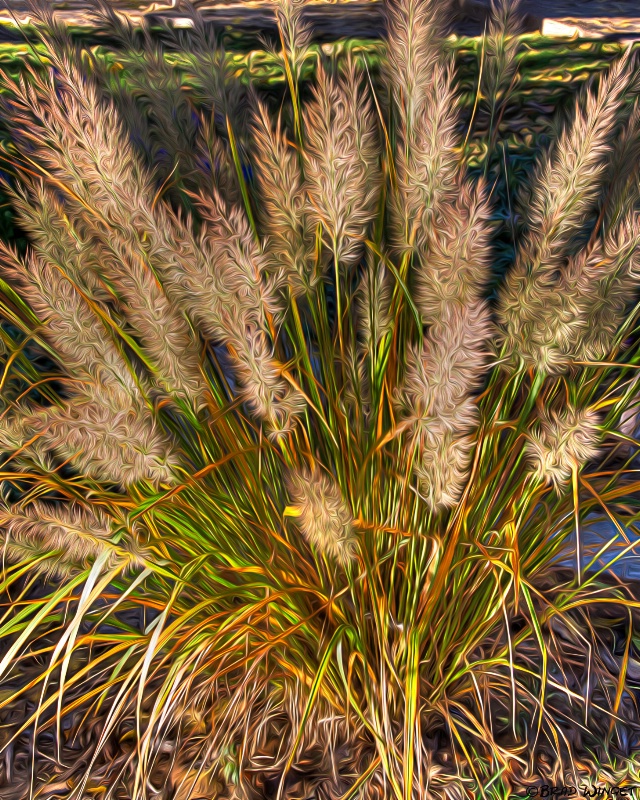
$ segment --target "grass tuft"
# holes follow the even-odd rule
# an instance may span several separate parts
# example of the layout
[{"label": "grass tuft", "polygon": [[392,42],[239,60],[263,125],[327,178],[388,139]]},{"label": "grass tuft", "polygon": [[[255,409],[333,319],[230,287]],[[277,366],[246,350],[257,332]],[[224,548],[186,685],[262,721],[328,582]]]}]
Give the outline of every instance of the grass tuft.
[{"label": "grass tuft", "polygon": [[[505,278],[497,267],[496,180],[509,184],[506,144],[501,139],[526,49],[511,8],[501,3],[482,46],[465,53],[483,63],[472,101],[456,70],[438,2],[419,0],[389,2],[389,34],[375,71],[354,47],[333,57],[310,46],[298,1],[275,6],[282,40],[269,65],[286,98],[245,92],[221,46],[192,8],[194,36],[181,64],[200,94],[197,105],[177,85],[161,42],[138,36],[104,6],[102,16],[129,49],[130,85],[119,84],[114,63],[68,38],[51,15],[38,21],[40,43],[20,76],[2,75],[1,99],[10,134],[5,187],[28,245],[0,248],[2,406],[0,419],[2,582],[0,715],[22,710],[3,727],[4,781],[10,781],[11,753],[29,738],[32,769],[13,780],[14,797],[126,798],[273,797],[503,798],[535,782],[633,781],[640,747],[634,709],[639,601],[611,570],[636,548],[637,527],[638,255],[638,70],[634,53],[625,52],[583,88],[572,114],[539,159],[510,216],[512,259]],[[595,554],[584,535],[595,523],[605,523],[610,537]]]}]

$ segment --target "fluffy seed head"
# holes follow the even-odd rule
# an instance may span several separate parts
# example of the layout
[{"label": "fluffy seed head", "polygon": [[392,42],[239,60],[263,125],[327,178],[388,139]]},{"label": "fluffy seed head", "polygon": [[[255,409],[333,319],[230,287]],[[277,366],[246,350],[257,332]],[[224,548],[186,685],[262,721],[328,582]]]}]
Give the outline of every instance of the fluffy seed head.
[{"label": "fluffy seed head", "polygon": [[173,240],[170,214],[158,203],[152,177],[133,148],[113,105],[103,103],[95,86],[68,57],[59,57],[51,53],[56,69],[47,77],[33,74],[28,89],[24,84],[12,86],[12,99],[8,111],[16,127],[16,142],[23,153],[40,161],[53,176],[53,183],[64,187],[65,204],[78,221],[80,230],[86,238],[98,240],[102,246],[100,272],[107,276],[127,318],[141,340],[154,369],[154,379],[163,392],[200,403],[207,390],[200,369],[198,350],[183,315],[168,299],[153,270],[161,270],[167,259],[174,258],[180,243]]},{"label": "fluffy seed head", "polygon": [[491,327],[487,305],[481,302],[469,307],[452,304],[437,323],[433,325],[425,338],[421,352],[413,348],[409,356],[404,384],[399,396],[400,407],[406,418],[419,427],[425,426],[432,429],[435,422],[444,429],[460,431],[474,425],[475,417],[468,402],[470,394],[477,386],[484,373]]},{"label": "fluffy seed head", "polygon": [[0,546],[9,560],[16,562],[39,559],[38,570],[61,578],[87,569],[96,558],[106,552],[111,553],[106,566],[115,568],[118,564],[134,566],[139,562],[140,554],[135,541],[117,545],[110,541],[113,535],[111,521],[102,511],[73,506],[65,506],[37,501],[22,509],[4,504],[0,506]]},{"label": "fluffy seed head", "polygon": [[430,93],[434,65],[438,62],[441,54],[439,44],[443,26],[442,14],[437,0],[400,0],[386,3],[387,21],[388,82],[400,113],[402,126],[410,133]]},{"label": "fluffy seed head", "polygon": [[369,263],[363,274],[357,293],[358,321],[358,326],[363,345],[367,347],[376,347],[392,327],[391,310],[391,288],[389,274],[384,262],[380,260],[375,263]]},{"label": "fluffy seed head", "polygon": [[484,373],[491,327],[488,309],[482,301],[469,306],[464,306],[454,303],[444,309],[441,318],[432,326],[424,340],[422,350],[410,349],[404,383],[398,395],[398,404],[409,429],[411,440],[418,446],[418,456],[414,469],[422,494],[434,510],[453,505],[459,498],[466,476],[472,442],[471,433],[477,424],[478,414],[472,393],[479,383]]},{"label": "fluffy seed head", "polygon": [[[57,72],[47,80],[33,75],[34,88],[12,87],[15,98],[10,110],[16,123],[29,130],[19,143],[25,150],[34,150],[54,175],[80,202],[68,201],[73,214],[82,221],[82,233],[103,245],[100,270],[109,280],[125,317],[140,341],[151,368],[151,380],[165,392],[201,406],[208,392],[200,366],[198,347],[185,316],[189,316],[207,339],[216,343],[233,341],[240,366],[257,367],[253,343],[265,328],[265,318],[278,312],[278,296],[264,280],[268,262],[254,238],[243,211],[226,204],[216,191],[199,199],[204,223],[202,236],[196,237],[187,223],[156,197],[152,177],[133,150],[112,105],[102,103],[95,87],[70,60],[52,54]],[[268,403],[270,417],[290,418],[300,399],[271,414],[279,398],[290,398],[290,389],[282,380]],[[269,373],[263,377],[263,386],[271,386],[274,367],[268,363]]]},{"label": "fluffy seed head", "polygon": [[263,103],[258,103],[254,119],[254,134],[256,145],[258,183],[260,188],[262,227],[268,237],[266,251],[270,264],[270,269],[281,274],[280,281],[288,285],[294,295],[301,295],[310,284],[310,259],[313,248],[313,231],[304,199],[302,175],[295,151],[288,144],[279,119],[275,130]]},{"label": "fluffy seed head", "polygon": [[415,278],[415,303],[426,324],[436,323],[446,312],[446,308],[457,303],[470,306],[480,298],[488,280],[491,249],[490,207],[482,186],[474,186],[462,180],[457,185],[457,197],[438,209],[438,225],[427,225],[417,256],[417,266]]},{"label": "fluffy seed head", "polygon": [[282,376],[267,340],[267,316],[279,313],[280,303],[272,285],[265,283],[264,276],[268,268],[268,260],[255,241],[245,217],[236,208],[230,207],[214,192],[209,198],[200,197],[200,207],[206,224],[200,247],[203,256],[185,264],[181,270],[173,270],[168,276],[172,290],[198,324],[204,336],[212,342],[225,342],[230,349],[236,374],[251,409],[259,418],[265,420],[275,435],[290,429],[294,419],[303,409],[302,396],[291,388]]},{"label": "fluffy seed head", "polygon": [[378,166],[378,139],[375,119],[370,100],[363,90],[361,78],[352,62],[342,77],[329,76],[320,65],[313,97],[305,111],[306,146],[303,154],[306,185],[310,203],[309,214],[314,228],[319,224],[324,232],[327,248],[344,267],[357,263],[363,253],[365,237],[375,214],[380,182],[380,172]]},{"label": "fluffy seed head", "polygon": [[603,238],[598,238],[591,249],[585,249],[570,258],[557,278],[541,272],[531,276],[523,267],[517,267],[502,297],[501,318],[506,325],[505,341],[513,354],[527,365],[550,374],[562,373],[577,361],[589,361],[605,358],[612,345],[628,304],[636,294],[640,235],[636,214],[632,213]]},{"label": "fluffy seed head", "polygon": [[567,337],[578,313],[574,295],[565,296],[556,279],[569,253],[568,248],[571,238],[582,226],[600,192],[621,107],[630,82],[631,71],[626,57],[615,63],[603,78],[596,93],[588,92],[583,104],[578,104],[573,124],[562,134],[555,149],[544,157],[539,166],[531,195],[527,200],[528,218],[528,233],[513,269],[506,277],[498,305],[498,316],[507,353],[514,362],[520,359],[529,364],[553,371],[557,351]]},{"label": "fluffy seed head", "polygon": [[618,59],[602,79],[596,92],[588,91],[583,99],[578,100],[573,124],[562,134],[555,150],[545,155],[539,167],[536,181],[528,209],[528,222],[532,233],[531,242],[538,257],[544,262],[558,247],[562,247],[572,229],[581,222],[600,191],[600,180],[606,172],[607,156],[611,148],[613,131],[629,84],[630,74],[628,58]]},{"label": "fluffy seed head", "polygon": [[628,119],[615,143],[607,175],[608,180],[607,191],[609,201],[606,206],[606,221],[605,228],[609,230],[614,229],[637,205],[640,198],[640,183],[638,179],[638,165],[640,165],[640,100],[636,97]]},{"label": "fluffy seed head", "polygon": [[601,435],[597,413],[590,409],[577,409],[571,405],[559,412],[555,411],[544,413],[540,418],[538,428],[531,433],[527,448],[528,454],[536,476],[541,480],[554,485],[558,491],[570,478],[573,470],[581,468],[584,464],[596,456]]},{"label": "fluffy seed head", "polygon": [[434,228],[445,225],[441,217],[445,208],[455,202],[459,189],[461,163],[458,148],[458,105],[456,101],[452,66],[439,63],[432,68],[431,84],[420,112],[410,129],[400,128],[400,139],[396,155],[396,168],[398,183],[398,191],[392,203],[397,229],[394,233],[394,244],[401,251],[412,249],[418,252],[426,246],[429,235]]},{"label": "fluffy seed head", "polygon": [[290,473],[288,477],[288,489],[293,508],[298,512],[297,523],[304,537],[319,552],[345,565],[353,558],[356,545],[356,540],[353,528],[354,519],[351,511],[334,479],[317,468],[313,471],[305,470]]},{"label": "fluffy seed head", "polygon": [[437,512],[442,509],[455,506],[459,500],[467,479],[473,444],[472,438],[468,436],[456,437],[452,431],[437,434],[427,433],[423,439],[419,460],[415,468],[415,473],[418,483],[418,490],[433,511]]},{"label": "fluffy seed head", "polygon": [[568,351],[575,354],[577,360],[594,360],[605,359],[609,353],[629,305],[637,297],[638,277],[638,267],[640,263],[640,218],[632,210],[618,225],[601,240],[597,241],[592,251],[584,257],[572,260],[561,280],[563,296],[574,296],[580,312],[568,344]]},{"label": "fluffy seed head", "polygon": [[248,330],[243,339],[229,339],[233,350],[233,360],[245,400],[254,414],[268,424],[271,435],[278,437],[291,430],[296,417],[304,411],[304,397],[287,383],[278,367],[263,331],[259,330]]},{"label": "fluffy seed head", "polygon": [[59,356],[61,364],[69,376],[76,379],[81,378],[105,387],[112,393],[137,397],[138,391],[132,374],[106,328],[74,285],[72,278],[64,275],[60,270],[43,259],[30,254],[23,260],[6,245],[0,244],[0,271],[19,287],[24,298],[44,326],[44,336]]},{"label": "fluffy seed head", "polygon": [[33,451],[39,463],[48,463],[48,453],[54,453],[64,461],[71,460],[82,474],[93,479],[127,487],[146,480],[154,485],[175,482],[174,469],[178,462],[168,440],[154,424],[145,409],[123,404],[123,395],[111,397],[97,391],[92,397],[77,396],[74,400],[61,408],[51,407],[40,411],[23,413],[3,419],[0,428],[0,449],[10,456],[25,447],[24,459]]}]

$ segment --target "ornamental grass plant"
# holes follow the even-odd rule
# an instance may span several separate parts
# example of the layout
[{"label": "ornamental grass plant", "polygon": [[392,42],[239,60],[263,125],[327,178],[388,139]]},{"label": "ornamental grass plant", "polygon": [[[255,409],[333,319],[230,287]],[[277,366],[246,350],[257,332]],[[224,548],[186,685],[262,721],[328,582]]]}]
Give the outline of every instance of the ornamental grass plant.
[{"label": "ornamental grass plant", "polygon": [[[0,708],[6,797],[198,800],[206,798],[502,798],[540,781],[633,783],[640,746],[634,705],[639,600],[610,566],[634,550],[639,506],[636,427],[640,259],[638,65],[628,50],[584,88],[517,200],[513,264],[494,291],[492,170],[469,173],[455,72],[443,49],[443,6],[434,0],[389,2],[386,56],[375,82],[356,51],[334,61],[319,54],[311,86],[300,79],[309,43],[298,0],[283,0],[275,8],[282,34],[278,52],[288,89],[285,103],[239,89],[210,33],[192,10],[191,63],[204,89],[198,112],[173,89],[117,92],[90,52],[69,40],[53,16],[41,10],[42,62],[22,79],[2,78],[3,114],[11,133],[4,180],[29,248],[0,245],[2,335]],[[505,4],[495,10],[477,114],[487,114],[487,154],[498,152],[500,121],[517,73],[514,16]],[[611,531],[599,553],[586,552],[584,529],[600,519]],[[15,755],[26,736],[28,767],[19,771]],[[125,39],[136,34],[112,13],[110,21]],[[161,78],[165,61],[149,54]]]}]

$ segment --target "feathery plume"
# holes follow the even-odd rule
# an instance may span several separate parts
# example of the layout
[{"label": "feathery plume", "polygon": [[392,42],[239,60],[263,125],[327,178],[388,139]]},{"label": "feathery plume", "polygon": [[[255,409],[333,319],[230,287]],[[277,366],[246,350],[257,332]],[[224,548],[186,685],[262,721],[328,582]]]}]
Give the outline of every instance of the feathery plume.
[{"label": "feathery plume", "polygon": [[35,454],[37,463],[46,470],[52,465],[47,451],[54,451],[64,460],[71,459],[87,477],[127,486],[145,480],[155,484],[173,482],[173,468],[176,464],[168,439],[156,428],[148,408],[144,405],[134,378],[108,331],[68,278],[41,258],[31,254],[23,261],[7,245],[0,245],[0,270],[20,285],[22,294],[44,325],[44,335],[58,355],[61,365],[70,377],[86,379],[84,390],[72,392],[72,400],[59,409],[53,407],[36,412],[21,407],[13,419],[4,419],[0,426],[0,447],[7,453],[16,452],[33,439],[26,455]]},{"label": "feathery plume", "polygon": [[[163,305],[173,298],[197,321],[205,335],[214,340],[230,339],[243,377],[262,377],[262,385],[245,387],[250,397],[255,398],[263,394],[264,388],[274,384],[274,370],[271,363],[268,375],[259,376],[259,366],[266,361],[256,361],[256,341],[263,336],[264,314],[277,311],[277,299],[262,280],[267,261],[256,244],[245,217],[237,208],[228,206],[215,190],[209,196],[201,195],[199,205],[205,225],[203,238],[198,243],[186,225],[161,204],[151,205],[148,192],[140,192],[134,176],[123,175],[123,181],[131,187],[130,196],[136,202],[136,209],[129,209],[148,243],[146,256],[163,279],[170,298],[163,297]],[[284,427],[290,427],[291,419],[300,409],[300,399],[280,378],[269,404],[253,403],[256,413],[263,412],[267,421],[275,425],[278,419]],[[170,334],[175,338],[180,335],[181,325]],[[259,349],[264,357],[265,346]],[[171,340],[168,332],[164,338]]]},{"label": "feathery plume", "polygon": [[[24,136],[39,149],[41,158],[81,201],[74,206],[90,236],[102,242],[106,250],[102,267],[122,298],[126,316],[139,335],[150,361],[157,367],[157,378],[168,392],[200,402],[206,391],[195,343],[181,310],[194,318],[207,338],[233,339],[234,353],[246,376],[256,374],[255,340],[264,334],[265,316],[278,310],[276,294],[263,280],[267,261],[254,240],[245,216],[236,208],[227,206],[216,190],[200,196],[205,230],[198,241],[186,223],[155,197],[150,176],[132,150],[112,106],[100,104],[96,90],[67,59],[56,58],[56,76],[46,83],[34,76],[36,89],[13,87],[17,97],[14,118],[30,117],[36,121],[35,131]],[[301,408],[300,398],[281,380],[270,407],[281,399],[281,410],[270,416],[291,423],[291,416]],[[258,394],[263,390],[249,387],[248,394]],[[273,383],[273,369],[263,383]]]},{"label": "feathery plume", "polygon": [[517,70],[517,54],[520,47],[518,37],[522,30],[522,21],[518,13],[519,0],[492,0],[491,16],[486,44],[486,62],[482,78],[482,94],[488,101],[490,120],[490,136],[494,135],[498,109],[503,108],[508,101],[515,87],[518,75]]},{"label": "feathery plume", "polygon": [[604,210],[604,229],[608,231],[614,228],[631,213],[640,199],[640,101],[636,98],[626,123],[615,143],[611,159],[608,178],[607,193]]},{"label": "feathery plume", "polygon": [[396,220],[393,243],[401,252],[413,249],[418,252],[425,248],[427,235],[436,225],[443,207],[455,200],[460,163],[457,136],[459,113],[453,80],[453,64],[445,62],[440,45],[443,22],[441,7],[435,0],[402,0],[387,4],[389,32],[387,81],[398,117],[396,162],[397,192],[391,199],[391,209]]},{"label": "feathery plume", "polygon": [[245,398],[254,413],[266,421],[276,436],[288,431],[304,406],[302,396],[285,382],[268,342],[266,324],[267,316],[279,313],[279,300],[272,288],[263,279],[268,259],[256,243],[245,217],[237,208],[227,206],[215,191],[210,197],[201,196],[200,209],[205,225],[200,247],[206,258],[190,261],[182,271],[167,275],[171,286],[177,279],[176,292],[189,309],[205,337],[212,341],[224,341],[229,347],[237,376],[242,386]]},{"label": "feathery plume", "polygon": [[412,422],[419,430],[432,431],[446,430],[457,431],[466,430],[475,424],[476,418],[474,407],[469,398],[470,393],[478,386],[484,373],[491,325],[488,308],[484,302],[478,302],[471,306],[451,305],[439,321],[431,327],[424,340],[421,352],[414,349],[408,360],[406,375],[400,396],[406,419]]},{"label": "feathery plume", "polygon": [[590,409],[577,409],[571,405],[561,411],[543,412],[540,417],[538,428],[530,434],[527,450],[529,458],[537,478],[548,483],[552,483],[557,490],[569,480],[574,469],[578,469],[597,455],[599,442],[601,437],[598,415]]},{"label": "feathery plume", "polygon": [[545,330],[546,320],[555,318],[557,324],[571,323],[572,316],[558,287],[557,276],[570,234],[580,225],[596,200],[606,169],[606,155],[609,151],[612,135],[631,74],[628,58],[621,58],[602,79],[597,93],[587,92],[584,112],[578,104],[574,123],[561,137],[553,154],[545,156],[539,167],[533,193],[530,199],[528,219],[529,227],[528,237],[511,272],[507,276],[500,298],[498,312],[507,353],[529,365],[545,368],[548,348],[554,346]]},{"label": "feathery plume", "polygon": [[432,325],[423,343],[421,351],[410,349],[404,382],[398,394],[398,404],[418,449],[419,456],[415,468],[421,493],[435,510],[455,504],[463,489],[471,451],[470,435],[477,424],[477,410],[471,394],[478,385],[484,373],[491,326],[488,308],[482,301],[466,306],[452,303],[444,310],[440,319]]},{"label": "feathery plume", "polygon": [[268,423],[272,435],[278,437],[290,431],[296,418],[303,412],[305,405],[303,396],[289,385],[282,376],[282,368],[278,366],[263,329],[249,329],[241,339],[229,337],[228,342],[232,350],[237,374],[243,388],[244,399],[254,414]]},{"label": "feathery plume", "polygon": [[317,469],[313,471],[305,470],[289,473],[287,482],[288,490],[297,519],[297,523],[305,539],[320,553],[346,565],[353,557],[356,545],[356,540],[353,528],[354,518],[334,479]]},{"label": "feathery plume", "polygon": [[450,430],[436,435],[428,431],[422,439],[419,459],[414,470],[420,494],[435,512],[454,506],[458,501],[466,483],[473,444],[472,436],[456,436]]},{"label": "feathery plume", "polygon": [[174,469],[177,464],[177,459],[168,440],[149,418],[134,407],[114,411],[107,403],[100,403],[95,397],[83,403],[77,401],[58,411],[48,410],[37,415],[33,425],[34,431],[42,426],[44,444],[50,449],[54,449],[63,459],[73,459],[83,473],[94,479],[128,487],[145,480],[154,485],[176,483]]},{"label": "feathery plume", "polygon": [[367,370],[366,358],[367,352],[359,341],[349,341],[345,346],[342,360],[343,378],[343,385],[340,402],[340,406],[347,415],[353,430],[359,429],[361,420],[367,417],[370,411],[371,394],[370,389],[370,379]]},{"label": "feathery plume", "polygon": [[431,70],[431,88],[424,99],[420,112],[409,130],[401,120],[396,158],[396,168],[398,191],[392,202],[392,209],[397,220],[394,244],[401,252],[405,250],[419,250],[425,247],[430,232],[439,225],[444,209],[455,202],[458,193],[461,164],[458,143],[457,129],[459,112],[453,80],[453,68],[451,64],[436,63]]},{"label": "feathery plume", "polygon": [[356,341],[348,344],[345,354],[346,359],[345,368],[345,398],[355,415],[363,413],[365,417],[369,414],[371,397],[371,373],[368,367],[372,362],[382,341],[393,330],[393,320],[391,316],[391,306],[392,292],[388,270],[383,259],[376,258],[371,252],[367,259],[367,264],[355,294],[356,318]]},{"label": "feathery plume", "polygon": [[607,167],[607,156],[611,147],[612,132],[616,125],[623,101],[633,76],[628,55],[615,61],[601,80],[597,92],[587,91],[583,110],[581,99],[577,101],[574,123],[561,135],[555,151],[545,155],[538,169],[534,190],[528,209],[527,221],[531,230],[530,245],[534,246],[537,259],[531,265],[552,268],[544,262],[559,248],[565,245],[569,233],[584,220],[584,216],[591,208],[600,191],[600,184]]},{"label": "feathery plume", "polygon": [[[267,314],[279,314],[281,310],[281,301],[272,290],[272,286],[264,280],[268,270],[268,260],[255,237],[244,212],[237,206],[228,204],[216,190],[198,195],[198,208],[204,224],[200,241],[196,242],[185,227],[174,232],[181,251],[191,250],[192,257],[179,264],[181,270],[196,269],[205,277],[218,280],[221,302],[236,305],[235,312],[255,325],[262,325]],[[212,315],[212,320],[218,320],[218,312]],[[167,269],[167,276],[173,277],[172,272]],[[208,264],[212,258],[216,266]]]},{"label": "feathery plume", "polygon": [[71,505],[63,506],[37,501],[23,509],[0,504],[0,546],[3,556],[14,562],[39,559],[38,570],[52,576],[62,578],[89,568],[96,558],[107,552],[111,554],[107,561],[106,568],[114,568],[119,565],[136,567],[140,562],[140,552],[134,542],[126,542],[118,546],[112,542],[112,524],[108,517],[100,511]]},{"label": "feathery plume", "polygon": [[95,301],[106,307],[111,296],[100,279],[103,247],[99,241],[92,241],[86,238],[66,208],[58,192],[53,189],[42,180],[32,180],[21,174],[19,185],[8,188],[21,226],[29,235],[33,251],[84,290]]},{"label": "feathery plume", "polygon": [[165,262],[162,273],[168,292],[197,324],[202,335],[212,343],[224,342],[229,348],[237,377],[252,411],[269,425],[273,434],[278,435],[290,429],[304,405],[302,396],[285,382],[268,342],[267,321],[269,317],[280,313],[280,303],[273,286],[265,281],[269,260],[256,241],[245,216],[237,207],[227,204],[215,189],[209,195],[199,194],[198,205],[204,224],[201,237],[197,242],[186,227],[173,220],[173,233],[176,255],[173,263]]},{"label": "feathery plume", "polygon": [[61,365],[70,377],[87,379],[103,389],[103,393],[113,394],[115,403],[127,405],[126,394],[130,399],[138,397],[138,390],[133,377],[109,332],[74,286],[69,278],[41,258],[28,253],[24,261],[5,244],[0,243],[0,271],[9,279],[20,286],[22,296],[29,304],[44,326],[44,335],[58,355]]},{"label": "feathery plume", "polygon": [[412,139],[414,127],[418,118],[422,116],[423,107],[432,92],[433,69],[441,56],[440,43],[443,30],[443,17],[440,4],[435,0],[400,0],[394,3],[389,0],[385,5],[387,17],[387,33],[388,79],[393,97],[400,114],[401,126],[407,139]]},{"label": "feathery plume", "polygon": [[490,217],[491,209],[482,185],[473,186],[470,182],[458,181],[456,200],[440,209],[440,225],[430,225],[424,248],[417,256],[417,266],[415,272],[415,303],[425,323],[430,324],[441,319],[444,309],[454,301],[470,306],[481,297],[488,280],[491,255]]},{"label": "feathery plume", "polygon": [[387,269],[383,260],[379,259],[373,262],[373,258],[369,258],[367,268],[363,274],[357,291],[356,300],[358,312],[358,330],[364,349],[375,348],[390,331],[393,325],[393,321],[391,317],[391,301],[392,293]]},{"label": "feathery plume", "polygon": [[424,323],[431,325],[420,350],[411,349],[403,384],[399,391],[399,405],[418,448],[414,469],[420,492],[434,511],[455,505],[464,487],[472,445],[470,434],[477,423],[477,411],[471,397],[484,372],[491,328],[488,310],[480,298],[488,277],[490,210],[482,186],[473,187],[465,178],[460,158],[458,136],[459,109],[456,103],[452,64],[445,61],[437,43],[442,20],[437,4],[428,0],[402,0],[390,8],[389,81],[399,119],[399,140],[396,155],[397,193],[392,200],[392,211],[397,220],[395,245],[401,252],[412,251],[414,259],[414,300]]},{"label": "feathery plume", "polygon": [[254,134],[257,158],[257,178],[260,191],[262,228],[267,236],[266,255],[271,263],[270,272],[278,270],[282,276],[279,280],[287,285],[294,296],[302,294],[308,289],[311,281],[310,268],[310,259],[313,253],[314,235],[304,199],[302,176],[296,152],[288,145],[280,118],[274,131],[266,106],[258,101],[254,119]]},{"label": "feathery plume", "polygon": [[573,298],[577,308],[576,322],[572,327],[566,350],[578,360],[589,361],[604,359],[609,354],[617,332],[625,317],[625,311],[637,295],[638,269],[640,265],[640,221],[636,212],[632,211],[602,240],[598,240],[589,254],[571,260],[560,281],[560,290],[565,298]]},{"label": "feathery plume", "polygon": [[311,28],[303,21],[303,11],[307,0],[275,0],[276,14],[279,29],[281,33],[284,47],[295,82],[300,79],[301,69],[307,53],[311,39]]},{"label": "feathery plume", "polygon": [[54,407],[33,411],[21,409],[12,417],[4,418],[0,423],[0,450],[11,459],[15,453],[20,453],[18,463],[28,462],[32,454],[40,467],[51,469],[51,452],[64,462],[71,461],[82,474],[92,479],[126,488],[144,481],[155,485],[176,483],[175,469],[179,462],[167,437],[154,424],[146,409],[130,405],[118,408],[120,398],[97,391],[90,395],[78,395],[70,402],[61,407]]},{"label": "feathery plume", "polygon": [[[526,362],[549,374],[561,374],[576,361],[591,361],[604,358],[609,352],[628,305],[636,294],[640,230],[635,212],[631,212],[617,227],[603,238],[598,238],[591,249],[587,248],[572,256],[554,283],[555,301],[540,307],[538,314],[538,323],[531,333],[528,328],[520,331],[519,348],[526,356]],[[534,302],[536,287],[533,282],[522,282],[522,292]]]},{"label": "feathery plume", "polygon": [[44,473],[52,472],[55,468],[55,460],[54,455],[42,441],[41,432],[37,427],[33,428],[34,409],[23,403],[17,403],[12,413],[5,411],[0,420],[0,453],[5,467],[11,462],[19,468],[30,470],[34,464]]},{"label": "feathery plume", "polygon": [[306,145],[303,153],[306,188],[310,202],[309,215],[314,228],[320,223],[327,239],[327,247],[338,263],[345,267],[355,264],[361,259],[366,234],[375,214],[381,176],[378,166],[376,122],[369,97],[363,91],[361,78],[352,61],[342,77],[329,76],[321,65],[318,66],[317,83],[313,90],[313,99],[307,104],[304,114]]},{"label": "feathery plume", "polygon": [[28,86],[14,84],[9,110],[15,125],[22,130],[16,137],[25,151],[34,148],[41,163],[47,167],[54,180],[67,194],[68,203],[88,238],[101,240],[103,247],[103,269],[123,303],[128,319],[137,332],[155,369],[155,378],[164,391],[185,398],[202,398],[207,389],[200,370],[198,351],[186,321],[173,307],[152,271],[175,248],[169,238],[171,227],[159,204],[153,205],[155,192],[149,175],[132,149],[112,106],[101,103],[96,89],[67,58],[52,56],[57,70],[48,79],[34,74]]}]

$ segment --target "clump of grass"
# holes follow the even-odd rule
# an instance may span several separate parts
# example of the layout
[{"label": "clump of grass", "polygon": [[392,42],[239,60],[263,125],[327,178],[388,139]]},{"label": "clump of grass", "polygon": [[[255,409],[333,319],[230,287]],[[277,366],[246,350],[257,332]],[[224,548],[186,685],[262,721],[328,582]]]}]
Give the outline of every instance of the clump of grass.
[{"label": "clump of grass", "polygon": [[[637,181],[622,180],[610,158],[635,147],[637,67],[627,55],[577,101],[574,118],[533,174],[525,230],[494,308],[485,296],[492,277],[492,199],[488,187],[467,174],[454,68],[441,47],[442,18],[434,0],[403,0],[390,5],[385,76],[388,104],[350,57],[342,65],[321,59],[310,95],[301,93],[299,69],[307,45],[297,3],[281,3],[282,62],[292,102],[274,115],[267,100],[253,97],[250,125],[237,123],[215,52],[202,55],[212,101],[194,124],[192,147],[213,157],[196,170],[193,152],[172,146],[178,192],[166,194],[166,172],[159,181],[113,105],[91,78],[91,55],[69,44],[52,17],[42,27],[43,65],[21,82],[4,77],[4,110],[12,125],[10,194],[31,244],[26,256],[2,247],[3,313],[13,332],[5,341],[3,384],[8,387],[1,419],[5,615],[1,618],[3,707],[38,694],[33,709],[10,736],[32,729],[34,752],[50,733],[56,744],[47,766],[35,759],[32,783],[55,785],[69,738],[66,723],[80,711],[79,737],[99,718],[99,734],[69,771],[73,797],[231,792],[238,796],[428,796],[451,798],[503,792],[540,773],[535,754],[553,752],[556,769],[575,769],[574,748],[563,727],[562,693],[598,725],[623,724],[629,647],[618,675],[589,659],[599,634],[587,626],[575,633],[574,615],[587,604],[615,604],[630,614],[637,601],[599,585],[599,573],[584,567],[580,548],[585,520],[600,516],[614,523],[610,551],[635,528],[638,484],[618,445],[638,444],[618,428],[633,406],[640,352],[636,335]],[[548,575],[568,545],[577,550],[578,571],[559,585]],[[561,628],[573,648],[566,659],[553,638]],[[36,664],[33,680],[18,679]]]}]

